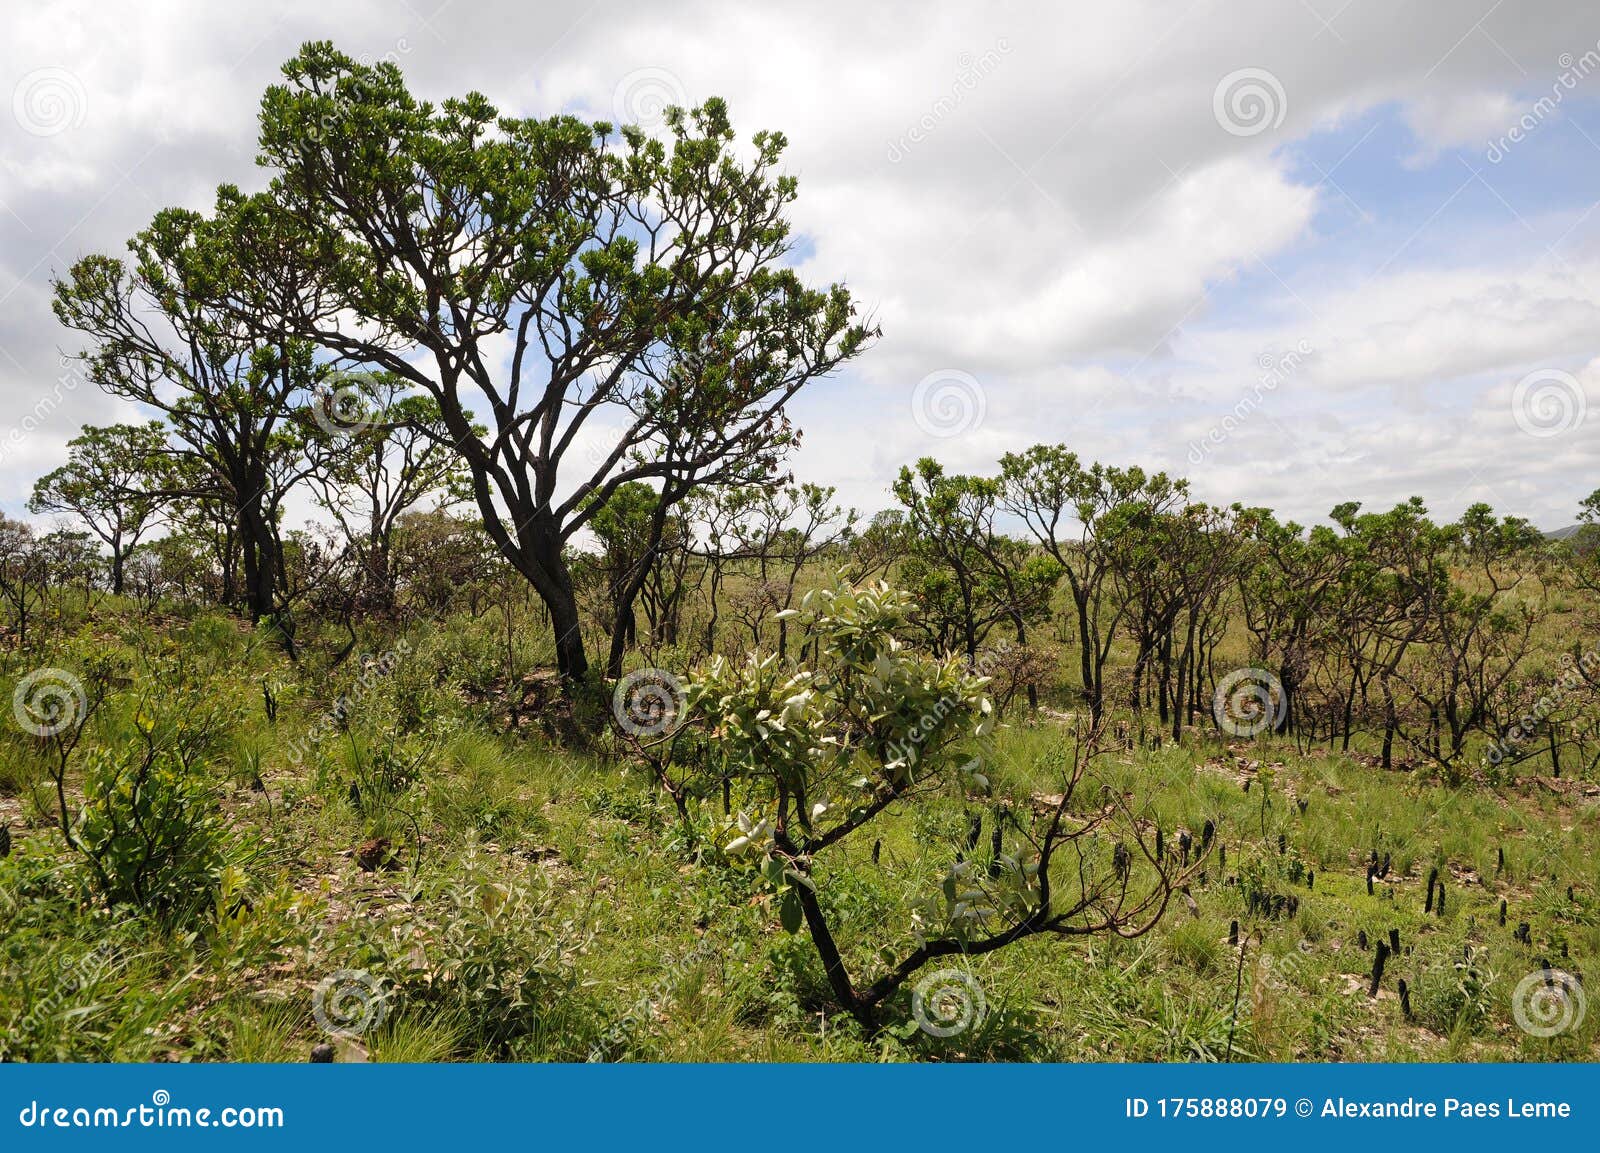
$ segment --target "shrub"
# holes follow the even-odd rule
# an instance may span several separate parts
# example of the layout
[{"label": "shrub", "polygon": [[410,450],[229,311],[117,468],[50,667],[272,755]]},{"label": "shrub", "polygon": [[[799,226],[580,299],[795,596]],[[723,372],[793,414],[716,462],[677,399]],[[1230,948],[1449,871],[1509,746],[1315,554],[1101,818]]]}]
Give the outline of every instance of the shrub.
[{"label": "shrub", "polygon": [[214,783],[203,773],[198,757],[209,736],[183,717],[159,722],[140,716],[136,739],[92,748],[83,762],[83,803],[69,830],[69,842],[84,858],[99,896],[109,905],[129,904],[164,914],[190,913],[203,906],[224,862],[228,838],[218,812]]},{"label": "shrub", "polygon": [[571,925],[556,919],[556,902],[545,886],[528,877],[502,875],[470,849],[444,876],[380,922],[346,925],[327,946],[329,954],[340,958],[339,968],[357,969],[370,978],[377,995],[399,1013],[461,1022],[459,1040],[463,1053],[500,1058],[536,1056],[553,1031],[571,1045],[568,1058],[585,1053],[583,1036],[567,1037],[568,1027],[551,1030],[550,1021],[572,1015],[572,954],[580,944]]},{"label": "shrub", "polygon": [[[756,653],[740,664],[716,656],[689,679],[686,717],[713,742],[712,773],[739,790],[745,804],[722,854],[751,861],[750,880],[773,897],[783,927],[792,934],[807,928],[834,997],[869,1035],[885,1029],[884,1010],[927,964],[940,958],[988,953],[1033,935],[1139,934],[1154,926],[1172,889],[1164,866],[1148,848],[1135,854],[1101,836],[1124,810],[1114,801],[1086,816],[1067,816],[1089,758],[1081,741],[1058,767],[1061,793],[1037,807],[1034,796],[994,800],[989,836],[981,841],[976,829],[942,847],[950,861],[938,889],[927,892],[909,928],[917,944],[898,952],[879,915],[865,916],[882,974],[858,985],[835,935],[858,902],[843,874],[818,873],[817,859],[892,809],[916,811],[941,797],[988,798],[1000,789],[983,757],[995,712],[981,678],[960,659],[919,653],[900,638],[913,610],[912,597],[881,584],[808,591],[798,609],[778,614],[798,627],[795,651],[814,655],[808,666]],[[644,747],[685,817],[695,790],[671,779],[668,759]],[[920,832],[938,834],[938,822],[922,821]],[[934,1036],[949,1037],[954,1030],[924,1027]],[[1061,876],[1050,873],[1058,852]]]}]

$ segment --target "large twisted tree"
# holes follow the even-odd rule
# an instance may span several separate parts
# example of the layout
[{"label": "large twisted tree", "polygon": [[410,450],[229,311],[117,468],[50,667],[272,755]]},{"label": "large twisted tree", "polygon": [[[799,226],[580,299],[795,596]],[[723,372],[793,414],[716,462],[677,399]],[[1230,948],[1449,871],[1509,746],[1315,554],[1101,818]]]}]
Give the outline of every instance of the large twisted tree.
[{"label": "large twisted tree", "polygon": [[285,66],[286,83],[268,89],[261,110],[260,162],[275,172],[268,191],[242,204],[240,274],[257,279],[256,299],[277,301],[287,327],[353,368],[390,371],[437,400],[447,435],[469,469],[476,502],[494,544],[539,593],[554,619],[558,667],[569,679],[583,676],[587,663],[564,547],[619,486],[637,480],[680,496],[692,488],[770,478],[797,437],[784,408],[801,386],[858,352],[874,333],[859,322],[845,288],[808,289],[785,263],[793,246],[786,214],[796,183],[776,170],[786,139],[765,131],[738,147],[721,100],[669,115],[670,140],[565,116],[534,120],[503,116],[479,93],[430,105],[413,97],[393,63],[361,64],[324,43],[312,43]]}]

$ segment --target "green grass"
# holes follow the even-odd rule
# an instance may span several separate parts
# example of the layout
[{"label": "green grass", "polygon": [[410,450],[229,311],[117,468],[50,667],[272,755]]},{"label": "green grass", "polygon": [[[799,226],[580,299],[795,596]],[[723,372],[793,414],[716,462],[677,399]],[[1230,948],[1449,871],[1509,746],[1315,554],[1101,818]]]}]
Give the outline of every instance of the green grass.
[{"label": "green grass", "polygon": [[[1512,992],[1542,962],[1584,974],[1600,973],[1600,822],[1594,797],[1523,784],[1448,787],[1417,773],[1383,772],[1337,754],[1298,755],[1287,745],[1207,740],[1097,759],[1081,796],[1117,792],[1169,839],[1213,822],[1227,865],[1214,852],[1187,903],[1175,899],[1155,931],[1139,939],[1035,939],[963,964],[982,987],[988,1012],[979,1027],[945,1041],[910,1029],[910,989],[891,1004],[889,1030],[870,1039],[834,1006],[810,941],[786,934],[741,869],[705,854],[643,771],[596,749],[558,750],[530,729],[511,729],[482,684],[496,636],[480,621],[417,636],[412,663],[359,698],[346,726],[296,760],[289,752],[360,671],[292,662],[246,629],[215,615],[151,625],[104,602],[93,620],[60,631],[46,652],[12,655],[0,673],[0,690],[40,663],[77,668],[92,652],[122,661],[124,695],[179,679],[231,719],[205,761],[229,841],[228,867],[200,912],[183,919],[103,907],[57,829],[38,743],[10,729],[0,740],[0,815],[13,827],[14,851],[0,863],[0,1056],[12,1059],[301,1061],[328,1035],[313,1012],[314,989],[342,971],[364,971],[383,993],[382,1023],[339,1045],[340,1059],[378,1060],[1119,1060],[1592,1060],[1600,1058],[1600,1010],[1555,1038],[1531,1037],[1514,1023]],[[912,911],[936,889],[970,814],[954,795],[885,818],[818,864],[824,900],[853,973],[881,972],[880,949],[903,952],[913,944]],[[994,775],[1002,793],[1052,792],[1070,734],[1016,711],[997,739]],[[1246,884],[1295,895],[1299,911],[1276,919],[1247,915]],[[1375,1000],[1365,996],[1372,948],[1393,928],[1403,942]],[[119,705],[90,720],[86,749],[124,733],[134,713]],[[1446,880],[1444,915],[1423,913],[1425,877],[1436,866]],[[1391,874],[1367,895],[1364,864],[1371,850],[1392,856]],[[277,720],[266,718],[262,679],[279,683]],[[702,839],[722,831],[715,803],[697,831]],[[359,858],[379,838],[389,843],[370,872]],[[1410,988],[1409,1020],[1395,995],[1400,977]],[[1237,919],[1244,952],[1227,940]],[[1531,943],[1512,939],[1526,920]]]}]

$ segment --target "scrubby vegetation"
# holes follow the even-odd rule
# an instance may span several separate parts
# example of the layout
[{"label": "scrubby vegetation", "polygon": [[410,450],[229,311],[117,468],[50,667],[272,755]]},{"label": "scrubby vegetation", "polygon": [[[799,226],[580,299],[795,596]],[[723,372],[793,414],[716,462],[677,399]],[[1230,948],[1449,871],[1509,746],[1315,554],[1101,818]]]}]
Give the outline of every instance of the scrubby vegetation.
[{"label": "scrubby vegetation", "polygon": [[[47,593],[27,643],[5,657],[19,712],[6,727],[0,805],[10,841],[0,871],[4,950],[0,1035],[8,1058],[300,1060],[326,1042],[344,1059],[1367,1059],[1594,1058],[1594,1021],[1542,1038],[1517,1027],[1515,990],[1528,974],[1592,971],[1600,936],[1595,910],[1596,788],[1585,765],[1556,775],[1542,736],[1533,755],[1492,765],[1481,747],[1468,774],[1420,756],[1383,768],[1381,726],[1344,745],[1271,733],[1232,738],[1207,717],[1172,740],[1139,739],[1126,708],[1091,730],[1079,687],[1054,671],[1033,711],[1019,693],[988,730],[993,691],[961,658],[879,646],[915,633],[920,606],[903,593],[840,588],[822,567],[804,572],[786,660],[747,657],[744,630],[728,628],[711,660],[687,660],[678,697],[661,648],[617,724],[607,684],[565,694],[547,674],[546,620],[523,601],[428,619],[364,621],[348,658],[341,624],[305,622],[296,660],[270,631],[200,604],[141,604],[66,584]],[[931,973],[960,997],[953,1009],[913,1005]],[[1038,916],[1041,874],[1055,881],[1050,915],[1086,934],[1051,932]],[[1374,953],[1395,930],[1401,945],[1369,998]],[[1107,683],[1127,688],[1129,646],[1119,640]],[[1041,638],[1044,665],[1070,667],[1070,645]],[[838,948],[840,982],[813,942],[819,924]],[[1573,763],[1584,746],[1573,721],[1557,740]],[[1563,717],[1593,710],[1587,687],[1572,690]],[[743,563],[724,582],[747,589],[757,576]]]},{"label": "scrubby vegetation", "polygon": [[[1183,479],[1081,460],[1064,445],[1007,454],[989,475],[954,475],[932,458],[906,465],[891,493],[897,507],[866,519],[783,471],[799,435],[784,410],[798,389],[864,351],[876,334],[841,287],[807,288],[790,268],[782,135],[761,132],[741,151],[721,102],[668,115],[665,141],[630,127],[503,118],[477,95],[435,107],[413,99],[398,72],[310,44],[262,102],[263,193],[221,188],[214,212],[163,211],[120,258],[85,257],[57,285],[57,316],[85,340],[84,376],[157,419],[85,431],[32,495],[38,525],[0,519],[0,883],[0,1060],[1226,1060],[1595,1059],[1600,1031],[1583,991],[1600,943],[1600,561],[1592,525],[1558,542],[1481,505],[1443,524],[1417,499],[1380,513],[1345,504],[1309,530],[1260,508],[1197,502]],[[315,523],[288,530],[291,495],[317,503]]]}]

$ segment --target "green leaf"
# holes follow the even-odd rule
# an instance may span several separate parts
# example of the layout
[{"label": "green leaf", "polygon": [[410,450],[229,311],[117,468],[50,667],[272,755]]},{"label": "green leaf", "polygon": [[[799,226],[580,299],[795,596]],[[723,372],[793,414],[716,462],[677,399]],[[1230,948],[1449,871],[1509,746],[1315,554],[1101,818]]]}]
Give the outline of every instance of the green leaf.
[{"label": "green leaf", "polygon": [[780,906],[780,920],[783,927],[790,934],[797,933],[801,926],[803,918],[803,912],[798,891],[793,888],[788,888],[784,893]]}]

